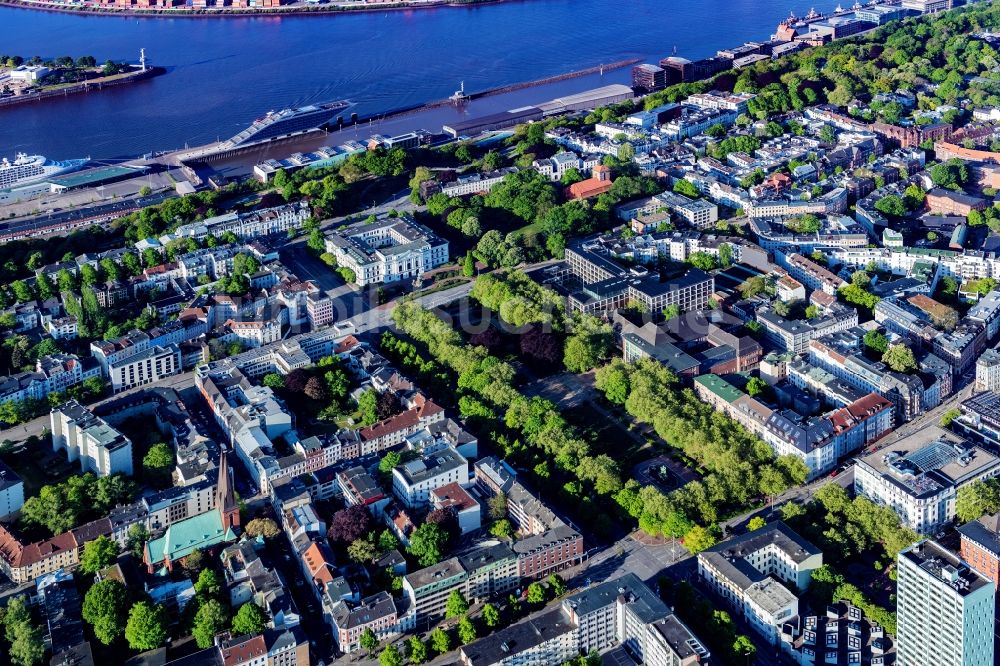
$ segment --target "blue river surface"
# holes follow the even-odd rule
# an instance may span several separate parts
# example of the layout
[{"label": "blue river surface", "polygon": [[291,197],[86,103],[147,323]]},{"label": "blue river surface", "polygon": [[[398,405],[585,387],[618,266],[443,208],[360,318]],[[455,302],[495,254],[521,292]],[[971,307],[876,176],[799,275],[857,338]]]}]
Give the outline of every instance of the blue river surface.
[{"label": "blue river surface", "polygon": [[[47,57],[91,55],[97,58],[136,61],[141,47],[153,63],[169,68],[169,74],[129,86],[0,110],[0,157],[22,151],[63,159],[85,156],[112,158],[205,143],[230,136],[266,111],[307,103],[349,98],[362,116],[448,97],[463,80],[468,92],[546,77],[634,57],[654,62],[671,53],[695,59],[752,39],[766,39],[791,10],[802,16],[814,4],[806,0],[525,0],[475,6],[310,16],[202,18],[151,18],[86,16],[0,7],[0,48],[4,53]],[[549,99],[606,83],[629,81],[626,69],[474,102],[468,110],[438,109],[437,115],[408,121],[433,131],[460,113],[475,115]],[[398,121],[386,127],[357,128],[357,136],[404,128]],[[817,11],[830,11],[832,1],[816,3]]]}]

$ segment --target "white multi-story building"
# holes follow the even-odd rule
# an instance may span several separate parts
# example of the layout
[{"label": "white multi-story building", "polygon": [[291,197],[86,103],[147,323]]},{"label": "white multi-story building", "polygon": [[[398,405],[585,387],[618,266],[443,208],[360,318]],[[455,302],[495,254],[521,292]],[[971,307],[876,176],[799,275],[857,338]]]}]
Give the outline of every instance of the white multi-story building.
[{"label": "white multi-story building", "polygon": [[364,222],[331,232],[326,239],[326,250],[334,255],[339,266],[349,269],[355,274],[355,281],[359,286],[415,279],[425,272],[448,262],[448,242],[406,216],[397,218],[387,217],[370,224]]},{"label": "white multi-story building", "polygon": [[1000,391],[1000,353],[995,348],[985,349],[976,362],[975,391]]},{"label": "white multi-story building", "polygon": [[584,162],[577,154],[569,151],[560,151],[551,157],[546,159],[534,161],[532,165],[534,169],[554,182],[561,182],[563,175],[570,169],[577,169],[582,175],[586,175],[587,167],[585,167]]},{"label": "white multi-story building", "polygon": [[897,666],[993,666],[994,660],[995,587],[989,579],[974,570],[957,556],[933,541],[925,540],[911,546],[899,553],[897,587]]},{"label": "white multi-story building", "polygon": [[182,277],[193,284],[204,275],[214,280],[227,276],[233,271],[235,256],[240,253],[238,247],[231,245],[219,247],[199,249],[177,257],[176,261]]},{"label": "white multi-story building", "polygon": [[757,96],[750,93],[726,93],[718,91],[710,91],[705,93],[699,93],[689,96],[684,102],[704,108],[719,109],[741,113],[746,112],[748,102]]},{"label": "white multi-story building", "polygon": [[809,348],[811,341],[819,337],[847,330],[858,325],[857,309],[849,307],[831,307],[823,316],[812,320],[788,320],[769,309],[764,309],[757,312],[756,318],[763,328],[765,337],[776,346],[786,351],[798,354],[806,352]]},{"label": "white multi-story building", "polygon": [[91,342],[90,349],[92,356],[97,359],[105,376],[110,376],[110,365],[118,362],[130,356],[146,350],[150,347],[150,337],[144,332],[137,330],[133,330],[118,338],[112,340],[96,341]]},{"label": "white multi-story building", "polygon": [[900,517],[903,524],[919,533],[931,533],[939,527],[955,518],[955,503],[958,490],[977,481],[1000,475],[1000,458],[983,448],[937,426],[930,426],[916,432],[877,452],[859,459],[854,468],[855,492],[878,504],[891,507]]},{"label": "white multi-story building", "polygon": [[472,642],[461,649],[461,662],[466,666],[534,666],[564,663],[583,653],[600,652],[613,648],[626,650],[622,658],[651,666],[693,666],[707,661],[710,655],[701,642],[635,574],[629,574],[595,585],[564,600],[560,606],[499,631],[488,637]]},{"label": "white multi-story building", "polygon": [[251,384],[239,369],[231,368],[212,372],[204,366],[196,376],[195,384],[211,408],[217,422],[228,437],[234,449],[261,492],[269,492],[278,478],[293,477],[307,472],[306,458],[303,454],[290,456],[279,462],[272,440],[292,430],[292,417],[270,388]]},{"label": "white multi-story building", "polygon": [[20,510],[24,503],[24,486],[23,482],[14,471],[0,460],[0,519],[7,521],[11,520]]},{"label": "white multi-story building", "polygon": [[798,593],[809,586],[812,571],[822,566],[822,552],[779,520],[753,532],[738,536],[698,554],[698,573],[709,586],[741,613],[754,628],[773,643],[777,642],[781,625],[798,614]]},{"label": "white multi-story building", "polygon": [[994,290],[983,297],[967,312],[966,319],[983,326],[986,341],[992,341],[1000,331],[1000,290]]},{"label": "white multi-story building", "polygon": [[[836,295],[838,289],[847,284],[844,280],[824,267],[797,253],[791,253],[781,265],[788,269],[792,276],[804,285],[811,291],[819,289],[831,295]],[[787,256],[782,253],[781,258]]]},{"label": "white multi-story building", "polygon": [[453,590],[458,590],[471,603],[479,603],[500,595],[505,595],[517,589],[520,579],[518,575],[517,558],[512,549],[504,543],[477,547],[460,555],[408,574],[403,577],[403,593],[408,597],[410,612],[415,613],[417,622],[429,619],[444,618],[448,598]]},{"label": "white multi-story building", "polygon": [[72,399],[51,412],[50,419],[54,451],[65,451],[70,462],[79,460],[82,472],[92,472],[100,477],[121,473],[129,476],[133,473],[132,450],[132,443],[127,437]]},{"label": "white multi-story building", "polygon": [[713,203],[700,199],[691,199],[687,197],[673,192],[667,191],[653,197],[663,206],[667,208],[696,228],[705,228],[714,224],[718,219],[718,207]]},{"label": "white multi-story building", "polygon": [[233,212],[178,227],[173,233],[159,238],[162,245],[178,238],[202,238],[210,234],[218,237],[227,232],[231,232],[241,239],[252,239],[275,234],[283,234],[292,229],[298,229],[309,218],[311,213],[308,203],[304,200],[299,203],[282,205],[277,207],[245,213]]},{"label": "white multi-story building", "polygon": [[108,364],[108,374],[114,392],[119,392],[154,382],[179,373],[183,369],[179,347],[174,344],[163,346],[152,346]]},{"label": "white multi-story building", "polygon": [[843,213],[847,210],[848,202],[847,190],[843,188],[836,188],[823,195],[812,199],[803,200],[781,199],[763,199],[751,200],[750,205],[745,209],[749,218],[776,218],[808,214],[828,214]]},{"label": "white multi-story building", "polygon": [[43,323],[46,330],[54,340],[71,340],[78,338],[78,322],[76,317],[70,316],[52,318],[54,317],[43,316]]},{"label": "white multi-story building", "polygon": [[228,332],[220,338],[226,341],[238,341],[246,348],[254,348],[279,341],[281,337],[281,325],[279,319],[271,319],[260,321],[237,321],[230,319],[224,324]]},{"label": "white multi-story building", "polygon": [[456,197],[487,193],[502,182],[505,177],[518,171],[515,167],[509,167],[486,173],[475,173],[459,176],[455,181],[443,185],[440,191],[451,197]]},{"label": "white multi-story building", "polygon": [[919,12],[923,14],[940,12],[950,10],[953,5],[953,0],[902,0],[902,8]]},{"label": "white multi-story building", "polygon": [[419,459],[401,464],[392,470],[392,483],[394,495],[408,508],[419,508],[428,505],[431,491],[452,482],[463,486],[469,482],[469,470],[467,460],[453,448],[449,446],[437,450]]}]

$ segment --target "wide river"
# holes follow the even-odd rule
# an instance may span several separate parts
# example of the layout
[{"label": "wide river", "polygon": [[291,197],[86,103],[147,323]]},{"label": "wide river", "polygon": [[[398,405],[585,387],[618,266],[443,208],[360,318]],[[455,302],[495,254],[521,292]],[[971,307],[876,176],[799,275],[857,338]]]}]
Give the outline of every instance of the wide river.
[{"label": "wide river", "polygon": [[[137,61],[140,47],[152,62],[169,68],[169,74],[133,86],[0,110],[0,156],[26,151],[58,159],[78,157],[111,158],[204,143],[230,136],[266,111],[311,102],[350,99],[361,116],[448,97],[464,79],[466,91],[475,91],[636,57],[654,62],[677,49],[678,55],[696,59],[752,39],[766,39],[791,9],[802,16],[813,3],[805,0],[526,0],[479,6],[316,16],[204,18],[136,18],[70,15],[0,7],[0,48],[4,53],[46,57],[92,55],[100,61],[110,58]],[[627,69],[616,73],[561,83],[558,94],[611,82],[628,82]],[[522,91],[516,102],[541,102],[556,96],[545,89],[533,94]],[[831,10],[833,1],[816,2],[817,10]],[[478,112],[493,111],[484,103]]]}]

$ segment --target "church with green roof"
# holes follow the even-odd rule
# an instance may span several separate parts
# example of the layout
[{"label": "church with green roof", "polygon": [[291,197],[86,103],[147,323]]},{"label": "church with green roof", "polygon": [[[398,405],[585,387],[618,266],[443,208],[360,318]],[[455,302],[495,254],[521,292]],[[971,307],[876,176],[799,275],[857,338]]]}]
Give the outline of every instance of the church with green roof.
[{"label": "church with green roof", "polygon": [[215,505],[211,510],[170,524],[162,535],[147,542],[144,553],[144,561],[150,574],[158,573],[164,575],[172,571],[175,563],[195,551],[207,549],[217,545],[236,541],[240,521],[239,512],[232,486],[231,472],[229,468],[225,451],[220,455],[219,474],[215,495]]}]

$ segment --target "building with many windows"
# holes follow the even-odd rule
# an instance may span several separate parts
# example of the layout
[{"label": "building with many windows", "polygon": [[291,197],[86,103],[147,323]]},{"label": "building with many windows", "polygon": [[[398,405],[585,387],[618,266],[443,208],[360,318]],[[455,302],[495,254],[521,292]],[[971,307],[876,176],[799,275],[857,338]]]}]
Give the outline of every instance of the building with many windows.
[{"label": "building with many windows", "polygon": [[233,232],[238,238],[249,240],[275,234],[285,234],[290,229],[297,229],[310,217],[311,211],[307,202],[303,201],[265,209],[243,213],[233,212],[178,227],[174,232],[159,238],[162,245],[178,238],[203,238],[210,234],[218,237],[227,232]]},{"label": "building with many windows", "polygon": [[507,513],[519,532],[520,538],[512,545],[518,559],[518,573],[521,578],[537,579],[578,564],[583,560],[585,552],[583,537],[579,532],[556,514],[516,478],[516,472],[504,462],[492,457],[487,457],[475,462],[475,484],[480,493],[486,496],[492,496],[503,493],[507,500]]},{"label": "building with many windows", "polygon": [[401,619],[392,596],[386,592],[382,591],[368,597],[355,604],[342,599],[335,602],[328,612],[325,610],[324,615],[333,630],[333,636],[339,650],[345,654],[349,654],[361,649],[361,636],[370,629],[380,641],[398,634],[405,629],[405,623]]},{"label": "building with many windows", "polygon": [[822,552],[779,520],[758,530],[734,537],[698,554],[698,574],[714,592],[729,602],[736,611],[742,613],[749,624],[773,643],[777,643],[780,626],[799,614],[798,593],[808,587],[812,572],[823,564]]},{"label": "building with many windows", "polygon": [[100,477],[119,473],[129,475],[133,474],[132,442],[123,434],[73,399],[52,411],[50,417],[53,447],[53,451],[65,451],[70,462],[79,460],[82,472],[92,472]]},{"label": "building with many windows", "polygon": [[500,543],[495,545],[479,547],[407,575],[403,577],[403,591],[408,599],[410,609],[415,614],[417,622],[443,618],[448,598],[452,591],[458,590],[471,603],[478,603],[500,595],[505,595],[516,589],[519,584],[516,556],[507,544]]},{"label": "building with many windows", "polygon": [[330,232],[326,238],[326,250],[335,256],[338,266],[349,269],[354,273],[356,283],[361,286],[415,279],[424,273],[448,261],[448,243],[406,215],[397,218],[387,217],[372,223],[362,222]]},{"label": "building with many windows", "polygon": [[991,580],[996,588],[1000,583],[1000,514],[987,514],[976,520],[971,521],[957,528],[961,538],[960,547],[961,558],[982,575]]},{"label": "building with many windows", "polygon": [[18,475],[6,464],[0,461],[0,520],[9,520],[19,512],[24,503],[24,484]]},{"label": "building with many windows", "polygon": [[565,256],[569,274],[563,281],[570,292],[568,300],[572,309],[593,313],[622,308],[630,302],[640,304],[648,312],[656,314],[671,306],[676,306],[684,312],[702,309],[706,306],[715,288],[714,276],[699,269],[691,269],[681,276],[664,278],[639,265],[627,268],[615,260],[598,237],[576,242],[566,248]]},{"label": "building with many windows", "polygon": [[911,546],[898,554],[897,602],[897,665],[902,666],[993,666],[994,660],[995,588],[988,579],[971,568],[957,556],[933,541],[925,540]]},{"label": "building with many windows", "polygon": [[153,346],[138,352],[116,362],[110,363],[108,367],[112,390],[117,392],[126,390],[154,382],[181,372],[183,368],[179,346],[173,344],[163,346]]},{"label": "building with many windows", "polygon": [[869,499],[877,504],[889,506],[899,515],[903,524],[920,533],[931,533],[945,523],[955,519],[955,503],[958,490],[977,481],[1000,475],[1000,458],[985,449],[937,426],[930,426],[911,434],[880,450],[859,459],[854,468],[856,493]]},{"label": "building with many windows", "polygon": [[703,199],[692,199],[671,191],[667,191],[653,197],[662,206],[668,209],[695,228],[702,229],[712,226],[718,219],[718,207],[714,204]]},{"label": "building with many windows", "polygon": [[976,360],[975,381],[975,391],[1000,391],[1000,351],[991,348],[984,351]]},{"label": "building with many windows", "polygon": [[392,471],[392,485],[395,496],[408,508],[423,508],[429,503],[431,491],[441,486],[452,483],[467,484],[469,479],[468,461],[453,448],[449,446],[397,466]]},{"label": "building with many windows", "polygon": [[463,666],[533,666],[564,663],[582,654],[605,651],[611,648],[624,650],[626,654],[612,663],[640,663],[652,666],[691,666],[707,662],[710,654],[700,641],[635,574],[629,573],[618,578],[594,585],[565,599],[560,606],[517,623],[463,647],[460,654]]}]

